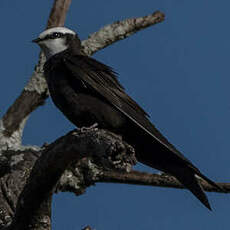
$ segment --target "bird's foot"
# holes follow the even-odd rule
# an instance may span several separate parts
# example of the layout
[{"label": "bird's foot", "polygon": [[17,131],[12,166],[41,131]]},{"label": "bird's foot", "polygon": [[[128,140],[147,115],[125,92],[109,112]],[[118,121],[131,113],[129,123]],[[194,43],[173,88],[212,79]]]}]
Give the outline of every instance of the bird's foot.
[{"label": "bird's foot", "polygon": [[167,173],[160,171],[156,173],[159,175],[165,177],[171,177],[171,175]]},{"label": "bird's foot", "polygon": [[94,124],[88,127],[82,127],[79,129],[81,133],[88,132],[89,131],[93,131],[94,129],[94,131],[98,130],[98,123],[94,123]]}]

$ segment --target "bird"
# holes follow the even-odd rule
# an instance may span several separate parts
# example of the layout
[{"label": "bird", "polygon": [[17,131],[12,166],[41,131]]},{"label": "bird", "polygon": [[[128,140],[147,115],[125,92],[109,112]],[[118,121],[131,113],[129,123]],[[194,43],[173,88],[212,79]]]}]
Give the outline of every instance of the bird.
[{"label": "bird", "polygon": [[33,42],[37,43],[46,56],[46,61],[44,65],[44,72],[51,98],[58,109],[78,128],[91,126],[97,123],[100,128],[108,130],[122,136],[123,140],[134,147],[137,159],[139,162],[173,176],[197,197],[204,206],[211,210],[209,202],[200,182],[200,177],[209,184],[221,190],[222,188],[207,177],[167,140],[156,128],[149,119],[149,115],[126,93],[124,88],[119,81],[116,72],[110,67],[85,54],[82,47],[81,42],[76,32],[65,27],[53,27],[42,32]]}]

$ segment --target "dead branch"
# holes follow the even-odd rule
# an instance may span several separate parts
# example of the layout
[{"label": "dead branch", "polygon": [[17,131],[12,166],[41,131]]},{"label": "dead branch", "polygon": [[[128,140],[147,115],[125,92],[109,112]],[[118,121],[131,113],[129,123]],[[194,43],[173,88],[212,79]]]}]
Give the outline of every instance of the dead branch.
[{"label": "dead branch", "polygon": [[50,14],[47,25],[46,29],[47,28],[49,28],[59,26],[64,26],[67,13],[69,9],[70,5],[72,1],[73,0],[56,0],[53,5],[53,7]]},{"label": "dead branch", "polygon": [[[153,174],[136,171],[126,172],[109,172],[105,171],[100,176],[96,182],[118,183],[127,184],[140,185],[155,186],[160,187],[173,188],[184,189],[185,187],[174,177],[167,174]],[[204,190],[208,192],[229,193],[230,193],[230,184],[228,183],[217,183],[221,188],[222,186],[223,190],[219,190],[206,182],[207,181],[201,180],[200,181]]]},{"label": "dead branch", "polygon": [[[81,161],[81,165],[75,165],[75,167],[68,170],[63,174],[57,186],[57,191],[66,192],[72,192],[78,195],[84,192],[86,190],[80,190],[79,185],[85,184],[85,180],[90,185],[97,183],[116,183],[137,185],[141,185],[159,187],[171,188],[182,189],[186,189],[176,178],[168,174],[154,174],[143,172],[135,171],[133,170],[129,172],[110,171],[100,168],[92,162],[88,163],[88,161]],[[205,181],[200,179],[200,181],[204,190],[208,192],[226,193],[230,193],[230,183],[217,183],[224,190],[219,190],[215,187],[212,186]],[[81,167],[84,169],[79,171]]]},{"label": "dead branch", "polygon": [[[74,162],[78,164],[81,158],[92,157],[99,168],[103,168],[109,170],[117,169],[126,171],[128,169],[136,162],[133,149],[128,145],[122,142],[121,138],[107,131],[101,130],[93,129],[89,131],[84,132],[80,131],[73,131],[55,141],[55,142],[45,147],[42,151],[38,152],[39,159],[33,158],[29,159],[29,164],[34,163],[27,170],[27,174],[18,181],[18,177],[11,177],[6,173],[6,178],[2,177],[1,182],[5,179],[9,182],[11,180],[12,187],[8,190],[8,194],[14,194],[18,194],[13,199],[6,194],[4,195],[4,200],[12,200],[9,206],[1,207],[0,205],[1,210],[7,210],[11,213],[10,216],[13,217],[13,221],[9,229],[25,230],[28,229],[50,229],[51,197],[58,181],[65,170]],[[25,173],[25,163],[23,158],[28,156],[31,152],[20,152],[21,158],[16,162],[14,167],[23,168],[23,172]],[[14,193],[13,190],[18,191],[17,193]],[[18,185],[21,190],[19,193]],[[34,156],[34,152],[31,153]],[[12,208],[6,208],[10,206]]]},{"label": "dead branch", "polygon": [[[72,192],[79,195],[85,192],[86,188],[97,183],[103,182],[110,183],[118,183],[155,186],[175,188],[184,188],[174,177],[163,174],[162,175],[145,173],[135,171],[127,172],[135,162],[134,152],[132,148],[121,140],[119,136],[104,130],[93,129],[85,132],[73,131],[60,138],[53,143],[37,150],[31,149],[27,149],[23,151],[15,151],[9,150],[3,153],[1,165],[0,176],[0,227],[8,225],[13,221],[10,229],[50,229],[50,209],[51,199],[53,192]],[[223,192],[217,190],[203,181],[201,182],[207,192]],[[226,191],[226,193],[230,193],[230,183],[219,183]]]},{"label": "dead branch", "polygon": [[105,26],[98,31],[90,35],[88,39],[82,42],[82,44],[84,48],[84,52],[88,55],[90,56],[96,52],[116,42],[124,39],[134,34],[139,31],[148,27],[164,21],[165,17],[165,16],[162,12],[158,11],[155,12],[149,15],[137,18],[131,18],[120,21],[115,22],[109,25]]}]

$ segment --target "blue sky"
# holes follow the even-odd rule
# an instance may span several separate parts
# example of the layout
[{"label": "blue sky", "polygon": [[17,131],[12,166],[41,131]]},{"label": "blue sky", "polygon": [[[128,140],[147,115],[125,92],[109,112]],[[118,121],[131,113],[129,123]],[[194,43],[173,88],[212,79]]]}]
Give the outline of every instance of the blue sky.
[{"label": "blue sky", "polygon": [[[104,25],[129,17],[134,17],[146,15],[156,10],[162,10],[166,15],[166,20],[162,23],[142,31],[95,54],[95,58],[113,67],[119,74],[120,80],[132,97],[151,115],[151,119],[160,130],[177,148],[209,177],[214,180],[219,181],[230,182],[229,155],[230,106],[229,75],[230,45],[229,14],[230,2],[226,0],[220,2],[212,0],[188,1],[180,0],[174,1],[170,0],[114,1],[73,1],[67,18],[66,25],[79,33],[81,39],[87,38],[88,34],[96,31]],[[229,195],[209,193],[208,196],[214,211],[210,212],[201,205],[188,191],[162,188],[111,184],[99,184],[87,190],[86,194],[76,197],[69,193],[55,195],[53,205],[53,229],[58,230],[80,229],[87,224],[98,230],[109,230],[130,229],[137,230],[158,229],[162,230],[171,229],[185,229],[189,230],[210,229],[229,229]],[[1,117],[10,105],[19,94],[31,75],[39,53],[39,48],[30,42],[34,38],[44,29],[51,6],[53,1],[19,1],[0,0],[1,41],[0,43],[1,55],[0,113]],[[74,128],[54,106],[49,99],[46,104],[33,113],[26,126],[23,143],[41,145],[45,142],[51,142],[68,131]],[[136,169],[153,171],[149,168],[138,165]]]}]

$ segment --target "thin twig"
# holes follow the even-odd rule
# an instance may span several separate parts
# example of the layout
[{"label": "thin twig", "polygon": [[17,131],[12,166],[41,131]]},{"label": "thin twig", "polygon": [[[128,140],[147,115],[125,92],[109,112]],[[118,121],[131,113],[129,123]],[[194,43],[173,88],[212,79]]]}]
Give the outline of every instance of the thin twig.
[{"label": "thin twig", "polygon": [[[90,168],[85,165],[81,165],[76,167],[76,173],[73,171],[71,174],[70,172],[65,175],[63,175],[60,181],[61,187],[60,191],[65,192],[72,192],[76,194],[81,194],[81,191],[79,189],[79,175],[77,174],[80,167],[88,168],[88,172],[85,170],[87,180],[89,184],[102,183],[116,183],[125,184],[140,185],[169,188],[184,189],[185,187],[174,177],[167,174],[154,174],[143,172],[135,171],[127,172],[111,171],[107,171],[103,169],[98,169],[96,173],[92,174]],[[215,187],[212,186],[203,180],[200,181],[204,190],[208,192],[226,193],[230,193],[230,183],[216,183],[224,190],[219,190]],[[97,168],[96,164],[94,167]]]},{"label": "thin twig", "polygon": [[[118,183],[129,184],[140,185],[144,185],[161,187],[174,188],[179,188],[177,189],[185,188],[175,177],[165,174],[160,175],[158,174],[153,174],[142,172],[137,171],[133,171],[129,173],[121,172],[115,171],[117,172],[106,171],[101,174],[101,176],[94,182],[99,182]],[[219,190],[218,188],[214,187],[203,180],[200,180],[201,183],[204,190],[208,192],[229,193],[230,193],[230,183],[217,183],[221,188],[222,186],[223,190]]]}]

